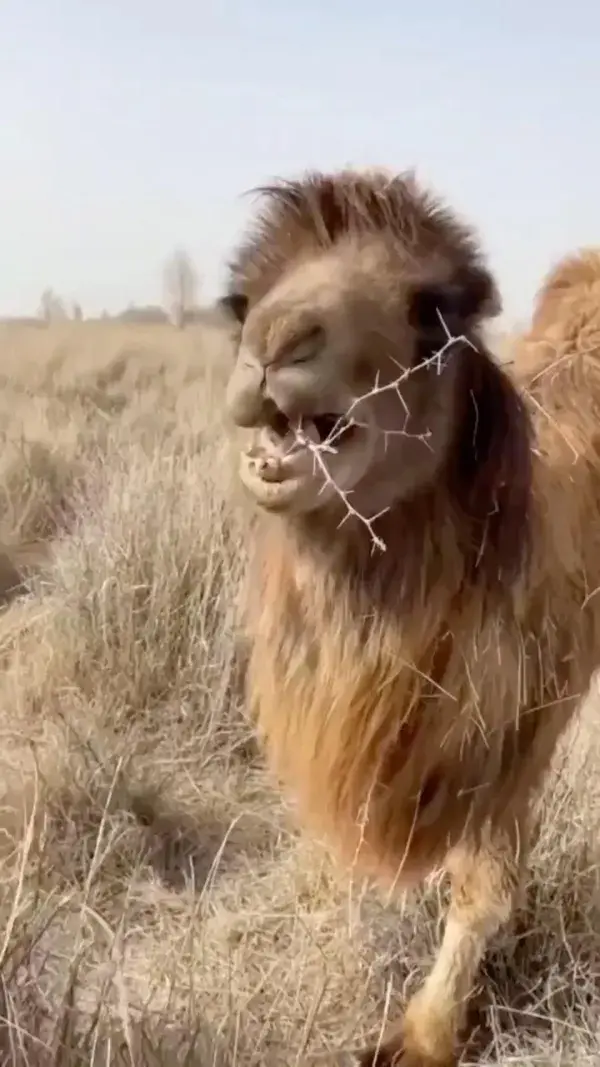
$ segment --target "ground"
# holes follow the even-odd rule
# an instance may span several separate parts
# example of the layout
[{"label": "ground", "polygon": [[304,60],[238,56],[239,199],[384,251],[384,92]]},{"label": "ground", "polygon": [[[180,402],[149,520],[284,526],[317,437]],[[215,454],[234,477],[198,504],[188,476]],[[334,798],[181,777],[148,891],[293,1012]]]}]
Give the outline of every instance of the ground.
[{"label": "ground", "polygon": [[[325,847],[298,834],[292,814],[265,774],[244,714],[241,688],[243,649],[236,631],[236,595],[243,567],[243,533],[248,517],[219,415],[222,389],[232,355],[227,335],[218,328],[72,323],[48,327],[0,327],[0,546],[0,658],[0,749],[1,975],[0,1063],[12,1066],[268,1067],[351,1062],[350,1052],[372,1037],[428,968],[440,936],[445,887],[438,879],[416,897],[391,901],[332,866]],[[600,722],[593,697],[565,743],[544,796],[525,914],[492,948],[474,1018],[479,1030],[464,1062],[525,1067],[600,1063]]]}]

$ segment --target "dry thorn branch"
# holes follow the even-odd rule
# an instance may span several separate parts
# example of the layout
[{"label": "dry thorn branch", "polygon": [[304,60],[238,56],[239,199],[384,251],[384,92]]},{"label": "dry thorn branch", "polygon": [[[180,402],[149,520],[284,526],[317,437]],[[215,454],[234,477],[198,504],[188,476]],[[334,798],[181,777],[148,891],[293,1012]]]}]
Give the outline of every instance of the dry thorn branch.
[{"label": "dry thorn branch", "polygon": [[339,524],[339,528],[352,516],[368,528],[373,549],[387,550],[385,542],[374,530],[375,522],[389,510],[389,506],[370,516],[366,516],[353,506],[349,498],[353,490],[344,491],[336,482],[330,472],[325,458],[327,454],[336,454],[338,450],[336,443],[343,434],[352,428],[372,428],[354,417],[353,413],[360,404],[386,393],[395,393],[405,414],[403,427],[392,429],[377,428],[386,440],[391,436],[399,436],[419,440],[428,447],[429,430],[419,434],[411,434],[407,429],[410,413],[400,388],[407,379],[419,371],[435,366],[438,376],[442,371],[445,363],[456,345],[467,345],[474,349],[472,341],[464,335],[453,336],[438,309],[438,316],[446,335],[446,341],[442,347],[421,363],[408,368],[399,367],[401,373],[393,380],[381,386],[378,373],[371,389],[359,396],[354,397],[344,415],[339,418],[331,431],[323,441],[317,442],[298,424],[294,429],[295,446],[311,452],[315,465],[322,474],[324,481],[321,491],[329,484],[344,504],[346,512]]}]

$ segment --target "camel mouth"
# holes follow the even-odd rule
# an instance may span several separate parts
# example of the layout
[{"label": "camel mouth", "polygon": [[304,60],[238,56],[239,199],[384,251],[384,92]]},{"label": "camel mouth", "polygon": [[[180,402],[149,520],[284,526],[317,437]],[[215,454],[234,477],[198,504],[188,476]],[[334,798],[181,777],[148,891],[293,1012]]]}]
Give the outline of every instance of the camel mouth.
[{"label": "camel mouth", "polygon": [[296,450],[310,445],[323,446],[333,450],[350,439],[356,426],[342,415],[334,412],[322,412],[299,417],[293,422],[280,408],[274,408],[266,425],[271,441],[275,444],[279,443],[292,444]]},{"label": "camel mouth", "polygon": [[353,428],[343,415],[339,415],[334,413],[324,413],[315,416],[312,420],[320,440],[320,444],[327,443],[334,447],[336,443],[340,442],[350,434]]},{"label": "camel mouth", "polygon": [[268,422],[258,431],[254,443],[246,454],[258,458],[260,465],[259,473],[267,482],[282,481],[300,475],[305,476],[316,470],[325,463],[330,462],[352,442],[358,428],[340,415],[330,412],[318,413],[299,417],[292,420],[277,408],[270,415]]},{"label": "camel mouth", "polygon": [[253,442],[241,455],[241,480],[263,506],[274,509],[286,508],[298,495],[311,494],[330,477],[328,472],[331,465],[335,466],[339,456],[360,447],[360,427],[336,412],[322,412],[291,419],[283,412],[273,407],[268,419],[261,427],[256,429]]}]

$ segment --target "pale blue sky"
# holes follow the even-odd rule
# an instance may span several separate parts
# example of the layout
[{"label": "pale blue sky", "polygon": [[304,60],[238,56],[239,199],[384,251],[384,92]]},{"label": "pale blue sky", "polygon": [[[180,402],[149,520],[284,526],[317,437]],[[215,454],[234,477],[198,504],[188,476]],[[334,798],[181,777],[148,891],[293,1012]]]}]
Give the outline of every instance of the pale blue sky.
[{"label": "pale blue sky", "polygon": [[411,3],[400,0],[195,0],[101,0],[1,0],[0,127],[0,191],[3,208],[0,247],[0,314],[35,312],[42,289],[50,284],[65,298],[80,300],[86,312],[160,299],[163,258],[179,243],[189,248],[205,278],[205,296],[216,296],[227,255],[252,206],[243,191],[276,175],[290,176],[308,167],[379,164],[402,169],[411,166],[479,226],[491,261],[501,283],[508,317],[527,315],[534,289],[552,260],[578,244],[600,242],[600,7],[587,0],[502,0]]}]

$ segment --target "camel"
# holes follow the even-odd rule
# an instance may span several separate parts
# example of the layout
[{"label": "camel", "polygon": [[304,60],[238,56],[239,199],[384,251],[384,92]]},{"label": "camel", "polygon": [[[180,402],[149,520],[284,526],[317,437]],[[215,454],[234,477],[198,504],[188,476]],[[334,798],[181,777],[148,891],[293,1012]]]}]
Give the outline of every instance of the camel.
[{"label": "camel", "polygon": [[361,1067],[449,1067],[461,1055],[472,989],[491,938],[514,916],[526,872],[532,802],[541,787],[558,743],[591,683],[600,644],[600,482],[600,260],[575,258],[549,278],[512,368],[500,364],[485,346],[483,328],[501,309],[500,296],[473,229],[410,173],[374,172],[313,173],[262,188],[263,207],[230,262],[229,292],[221,299],[236,323],[236,360],[227,385],[226,418],[248,437],[239,448],[239,479],[256,505],[244,612],[251,646],[247,677],[248,706],[273,774],[295,800],[301,824],[330,843],[340,863],[393,887],[413,886],[440,868],[449,876],[451,897],[439,953],[429,974],[381,1042],[357,1054]]}]

